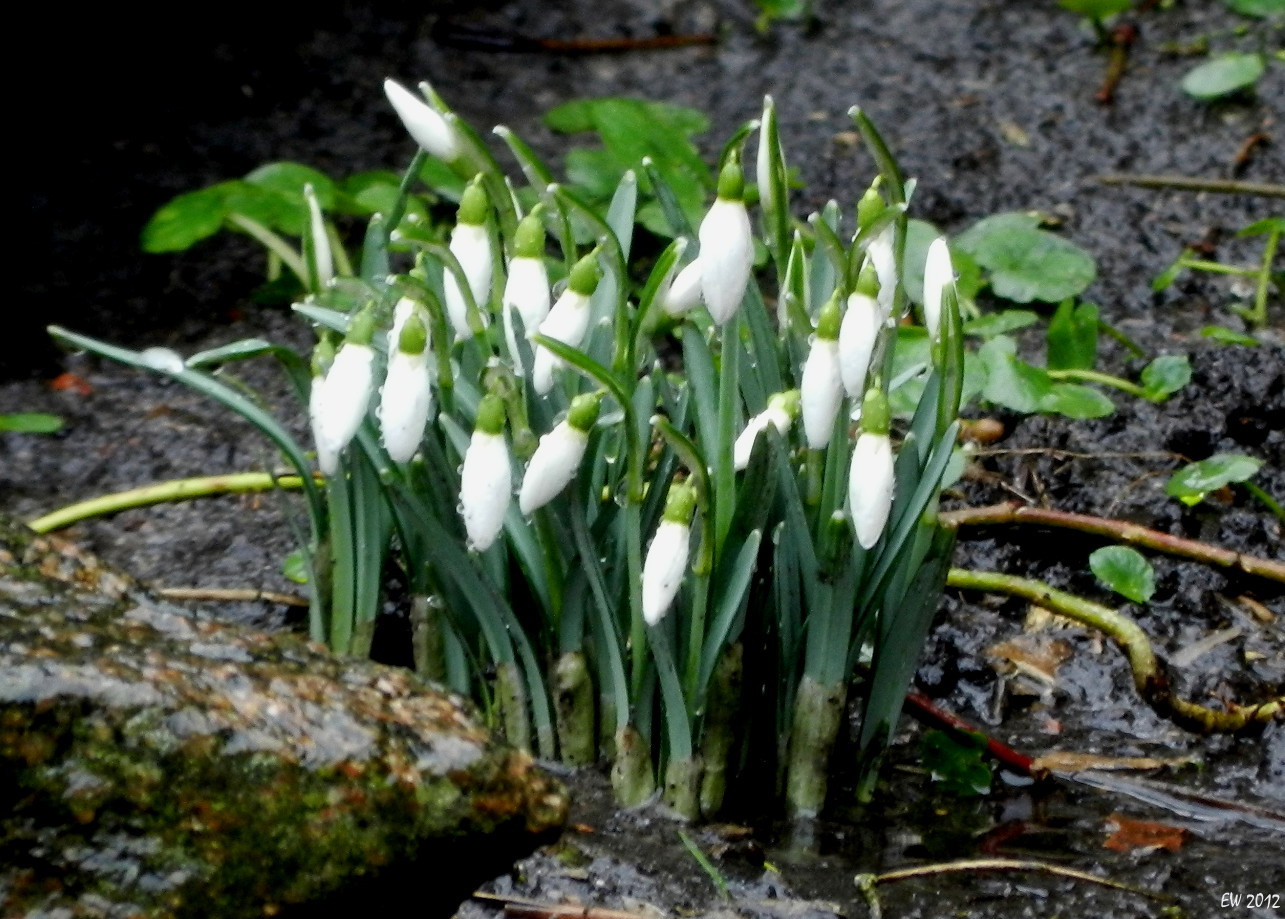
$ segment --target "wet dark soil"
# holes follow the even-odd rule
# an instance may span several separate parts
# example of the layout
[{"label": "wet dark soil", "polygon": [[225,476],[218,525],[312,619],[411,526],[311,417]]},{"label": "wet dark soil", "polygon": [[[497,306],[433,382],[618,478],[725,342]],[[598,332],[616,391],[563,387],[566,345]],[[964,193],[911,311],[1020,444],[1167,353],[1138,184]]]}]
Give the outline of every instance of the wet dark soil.
[{"label": "wet dark soil", "polygon": [[[1189,509],[1163,495],[1163,483],[1181,459],[1244,451],[1266,461],[1257,484],[1285,499],[1285,362],[1279,301],[1260,348],[1216,347],[1195,333],[1206,323],[1237,324],[1227,307],[1243,295],[1225,279],[1190,275],[1159,295],[1149,283],[1187,244],[1213,243],[1222,260],[1249,263],[1258,245],[1230,234],[1282,208],[1270,199],[1102,186],[1092,177],[1104,172],[1162,172],[1280,182],[1285,176],[1285,69],[1276,62],[1253,95],[1205,105],[1183,96],[1176,83],[1195,60],[1170,51],[1206,38],[1217,48],[1280,46],[1281,32],[1235,35],[1242,21],[1212,2],[1139,13],[1140,37],[1111,107],[1093,101],[1108,62],[1088,30],[1053,5],[917,0],[822,5],[820,21],[754,33],[750,4],[602,1],[439,11],[439,17],[512,34],[611,37],[718,31],[717,47],[612,55],[491,54],[446,47],[430,39],[431,21],[390,2],[360,9],[326,3],[312,22],[242,31],[247,5],[231,5],[197,34],[174,22],[164,49],[103,18],[67,40],[103,84],[83,122],[65,123],[46,114],[64,91],[85,91],[86,71],[23,98],[46,141],[27,144],[31,230],[15,326],[0,344],[0,412],[44,410],[64,415],[68,426],[53,438],[0,434],[0,509],[27,518],[79,499],[175,477],[262,468],[272,452],[250,429],[172,383],[49,349],[40,329],[52,321],[134,346],[164,344],[185,352],[255,334],[297,343],[307,336],[279,311],[252,303],[263,261],[243,240],[213,241],[182,257],[141,256],[134,245],[144,219],[170,196],[277,159],[295,159],[334,173],[401,166],[411,150],[378,90],[383,76],[430,80],[478,128],[504,122],[555,160],[567,144],[540,126],[542,110],[583,95],[630,95],[688,104],[710,113],[713,129],[698,141],[710,155],[769,91],[777,99],[787,150],[805,182],[795,212],[853,198],[869,179],[870,163],[848,134],[847,107],[862,104],[919,181],[914,213],[951,232],[1000,209],[1038,209],[1062,219],[1065,234],[1098,258],[1099,277],[1089,292],[1109,319],[1152,351],[1193,354],[1193,383],[1160,406],[1121,397],[1117,414],[1095,422],[1005,417],[1009,435],[991,447],[955,500],[977,505],[1018,497],[1066,510],[1117,517],[1268,558],[1285,558],[1281,524],[1239,489]],[[949,594],[919,680],[929,694],[1028,754],[1064,751],[1196,760],[1107,792],[1065,782],[1032,787],[1001,778],[993,795],[972,802],[940,796],[917,765],[918,727],[907,721],[875,808],[861,813],[843,805],[806,840],[779,831],[769,814],[740,814],[752,836],[717,827],[689,831],[725,874],[734,898],[726,903],[677,838],[680,826],[651,811],[615,812],[598,775],[573,777],[581,830],[493,885],[531,898],[670,915],[865,916],[852,875],[975,856],[1031,857],[1173,895],[1188,916],[1276,915],[1268,901],[1223,907],[1223,894],[1285,896],[1285,830],[1276,815],[1285,812],[1285,730],[1239,740],[1192,738],[1140,707],[1118,650],[1077,627],[1038,632],[1066,653],[1051,684],[1032,683],[985,653],[1028,627],[1025,604]],[[1263,699],[1285,688],[1285,599],[1277,585],[1154,556],[1159,588],[1152,604],[1128,608],[1171,658],[1218,632],[1230,637],[1174,670],[1179,691],[1198,701]],[[279,572],[294,539],[278,498],[245,496],[142,509],[76,525],[69,533],[113,563],[161,585],[297,590]],[[966,875],[882,886],[888,916],[1154,916],[1165,905],[1135,895],[1037,875]],[[1101,543],[1062,532],[1014,528],[963,532],[958,564],[1033,576],[1110,603],[1087,570],[1087,554]],[[1113,813],[1184,829],[1180,849],[1106,848]],[[298,624],[288,608],[259,602],[222,606],[227,616],[276,628]],[[1179,801],[1174,786],[1238,802],[1255,811],[1239,818]],[[288,391],[270,367],[244,367],[247,380],[288,413]],[[82,376],[91,393],[48,386],[62,369]],[[1237,167],[1237,154],[1256,133],[1272,136]],[[499,914],[482,901],[460,907],[464,918]],[[1128,369],[1123,349],[1106,349],[1107,369]]]}]

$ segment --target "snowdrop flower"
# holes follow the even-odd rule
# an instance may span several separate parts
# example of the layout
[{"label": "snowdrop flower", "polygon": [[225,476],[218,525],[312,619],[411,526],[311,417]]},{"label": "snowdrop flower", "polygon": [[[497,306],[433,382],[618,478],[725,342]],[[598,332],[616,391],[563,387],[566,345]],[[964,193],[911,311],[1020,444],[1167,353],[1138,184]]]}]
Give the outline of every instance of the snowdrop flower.
[{"label": "snowdrop flower", "polygon": [[892,315],[898,280],[896,260],[894,251],[895,229],[894,224],[890,224],[872,239],[867,248],[867,257],[873,265],[879,282],[879,286],[877,299],[882,312],[882,318],[887,321]]},{"label": "snowdrop flower", "polygon": [[393,326],[389,334],[389,354],[387,371],[378,412],[384,445],[389,455],[395,462],[406,463],[412,458],[418,448],[432,410],[429,367],[429,334],[423,310],[412,300],[403,297],[395,307]]},{"label": "snowdrop flower", "polygon": [[460,152],[454,129],[442,114],[392,79],[386,79],[384,87],[387,98],[393,106],[407,131],[421,148],[431,155],[448,162],[457,158]]},{"label": "snowdrop flower", "polygon": [[925,263],[923,291],[924,324],[929,333],[930,340],[935,341],[939,339],[943,299],[946,286],[954,284],[954,272],[948,247],[944,237],[938,237],[929,246]]},{"label": "snowdrop flower", "polygon": [[[486,323],[485,307],[489,298],[493,268],[491,242],[486,223],[490,202],[478,176],[467,186],[462,196],[455,227],[452,231],[449,249],[459,262],[468,283],[468,287],[477,310],[477,319],[484,327]],[[459,341],[471,338],[475,331],[471,324],[467,298],[453,272],[446,270],[443,278],[446,310]]]},{"label": "snowdrop flower", "polygon": [[800,406],[805,434],[810,449],[823,449],[830,441],[844,392],[839,351],[839,339],[841,319],[837,292],[824,306],[819,314],[817,329],[803,369],[800,390]]},{"label": "snowdrop flower", "polygon": [[520,317],[525,337],[529,338],[538,328],[550,311],[551,293],[544,256],[545,242],[545,231],[538,206],[519,223],[515,236],[513,257],[509,260],[507,280],[502,298],[505,333],[514,372],[519,377],[526,373],[522,364],[513,321],[514,312]]},{"label": "snowdrop flower", "polygon": [[877,543],[886,525],[890,511],[894,487],[894,461],[888,432],[890,421],[887,399],[880,390],[872,388],[866,395],[862,412],[862,429],[855,446],[850,466],[849,497],[852,518],[858,541],[864,549],[870,549]]},{"label": "snowdrop flower", "polygon": [[855,290],[849,295],[839,334],[838,348],[841,379],[847,395],[855,399],[862,394],[870,363],[883,320],[882,310],[876,298],[878,286],[873,266],[868,262],[863,268]]},{"label": "snowdrop flower", "polygon": [[687,568],[690,538],[690,520],[695,504],[696,493],[692,484],[676,483],[670,486],[662,519],[649,546],[642,573],[642,611],[645,622],[650,626],[658,625],[672,604]]},{"label": "snowdrop flower", "polygon": [[783,157],[780,146],[774,102],[772,96],[768,95],[764,97],[763,113],[760,119],[756,163],[756,179],[761,209],[766,225],[770,226],[772,221],[787,204],[777,196],[783,187],[773,180],[773,160],[782,161]]},{"label": "snowdrop flower", "polygon": [[748,214],[742,198],[744,181],[738,157],[733,154],[725,163],[719,177],[717,198],[702,221],[698,234],[700,245],[699,261],[702,297],[711,315],[720,326],[732,318],[739,308],[749,281],[753,255],[752,233]]},{"label": "snowdrop flower", "polygon": [[346,338],[323,377],[314,379],[310,402],[310,416],[321,472],[331,476],[338,470],[338,456],[354,436],[365,416],[373,387],[374,352],[370,345],[374,326],[373,316],[367,312],[362,312],[353,318]]},{"label": "snowdrop flower", "polygon": [[683,315],[701,303],[702,266],[697,258],[673,275],[657,294],[661,308],[667,315],[675,317]]},{"label": "snowdrop flower", "polygon": [[499,535],[512,493],[512,476],[509,450],[504,435],[505,406],[499,396],[488,392],[479,405],[474,432],[465,454],[461,476],[460,510],[468,538],[469,548],[480,552],[490,547]]},{"label": "snowdrop flower", "polygon": [[[596,249],[579,260],[572,269],[567,287],[538,328],[540,334],[578,348],[588,331],[591,315],[590,299],[597,287],[600,276]],[[542,395],[549,392],[553,384],[553,371],[562,365],[563,361],[545,347],[537,345],[532,375],[534,388]]]},{"label": "snowdrop flower", "polygon": [[519,494],[519,506],[523,515],[529,515],[556,497],[574,478],[585,452],[589,434],[597,420],[600,407],[601,393],[579,395],[572,401],[567,417],[551,431],[540,438],[539,444],[528,465]]},{"label": "snowdrop flower", "polygon": [[770,396],[767,408],[751,419],[736,440],[733,449],[734,469],[741,472],[748,466],[754,444],[759,434],[766,429],[770,423],[781,435],[785,435],[800,407],[800,394],[798,390],[790,390]]},{"label": "snowdrop flower", "polygon": [[311,267],[315,273],[315,283],[318,290],[326,286],[334,277],[333,257],[326,227],[318,200],[312,185],[307,183],[304,187],[304,195],[309,213],[309,231],[308,235],[311,245]]}]

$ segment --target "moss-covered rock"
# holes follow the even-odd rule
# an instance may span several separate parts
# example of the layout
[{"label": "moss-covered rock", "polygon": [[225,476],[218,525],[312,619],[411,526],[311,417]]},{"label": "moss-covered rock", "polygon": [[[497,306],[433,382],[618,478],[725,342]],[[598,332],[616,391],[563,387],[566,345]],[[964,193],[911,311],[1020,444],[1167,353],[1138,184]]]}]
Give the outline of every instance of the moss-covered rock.
[{"label": "moss-covered rock", "polygon": [[448,915],[475,884],[498,873],[562,825],[566,810],[565,794],[523,754],[493,742],[460,700],[423,684],[407,671],[335,658],[319,646],[184,615],[155,601],[135,584],[62,543],[0,520],[0,911],[7,915],[148,917],[280,915],[294,907],[311,916],[318,904],[362,903],[409,890],[420,915]]}]

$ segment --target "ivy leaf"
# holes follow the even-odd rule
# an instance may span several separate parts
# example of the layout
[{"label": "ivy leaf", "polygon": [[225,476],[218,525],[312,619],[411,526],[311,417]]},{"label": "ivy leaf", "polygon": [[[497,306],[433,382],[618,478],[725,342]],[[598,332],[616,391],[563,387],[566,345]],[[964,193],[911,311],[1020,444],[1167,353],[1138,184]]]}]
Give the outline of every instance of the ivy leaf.
[{"label": "ivy leaf", "polygon": [[285,557],[282,564],[282,572],[283,576],[294,583],[305,584],[309,583],[309,575],[303,552],[299,550],[294,550]]},{"label": "ivy leaf", "polygon": [[1182,89],[1194,98],[1205,100],[1216,99],[1253,86],[1266,70],[1263,56],[1259,54],[1233,52],[1218,56],[1188,72],[1182,81]]},{"label": "ivy leaf", "polygon": [[1195,505],[1204,499],[1207,494],[1231,483],[1247,481],[1254,476],[1262,465],[1262,460],[1242,454],[1217,454],[1206,459],[1187,465],[1176,472],[1168,481],[1165,490],[1169,496],[1177,498],[1189,506]]},{"label": "ivy leaf", "polygon": [[991,788],[992,774],[990,767],[983,757],[987,744],[986,736],[977,732],[966,732],[951,734],[938,730],[925,731],[921,743],[922,764],[946,793],[959,797],[974,797],[987,794]]},{"label": "ivy leaf", "polygon": [[1096,577],[1109,589],[1135,602],[1142,603],[1148,602],[1155,593],[1155,577],[1153,568],[1143,555],[1132,548],[1124,546],[1107,546],[1094,551],[1089,558],[1090,567]]},{"label": "ivy leaf", "polygon": [[0,432],[36,433],[41,434],[53,433],[61,429],[64,425],[64,421],[60,416],[44,413],[22,413],[6,414],[0,413]]},{"label": "ivy leaf", "polygon": [[1092,369],[1096,364],[1100,310],[1096,304],[1086,302],[1076,305],[1071,299],[1061,302],[1047,328],[1048,366],[1049,370],[1072,369]]},{"label": "ivy leaf", "polygon": [[1155,359],[1142,370],[1141,379],[1145,397],[1152,402],[1164,401],[1167,397],[1178,391],[1190,381],[1192,373],[1188,358],[1183,355],[1166,355]]},{"label": "ivy leaf", "polygon": [[1016,344],[1012,338],[1002,335],[991,339],[977,352],[986,373],[986,382],[983,391],[984,398],[993,403],[1023,413],[1039,412],[1043,403],[1053,391],[1053,383],[1045,371],[1024,362],[1016,357]]},{"label": "ivy leaf", "polygon": [[1004,213],[985,218],[972,226],[956,239],[955,244],[990,274],[990,282],[995,295],[1020,303],[1035,301],[1055,303],[1082,293],[1096,276],[1096,266],[1093,258],[1085,251],[1067,240],[1039,228],[1037,217],[1020,213]]},{"label": "ivy leaf", "polygon": [[230,192],[242,184],[236,181],[221,183],[175,197],[155,212],[143,229],[140,242],[144,252],[159,253],[183,251],[220,230],[229,211],[228,203]]},{"label": "ivy leaf", "polygon": [[986,338],[990,338],[1035,324],[1039,321],[1039,316],[1032,311],[1012,309],[988,314],[964,323],[962,328],[963,334]]},{"label": "ivy leaf", "polygon": [[1233,344],[1253,347],[1261,344],[1259,340],[1250,335],[1223,326],[1211,325],[1203,328],[1201,334],[1223,344]]}]

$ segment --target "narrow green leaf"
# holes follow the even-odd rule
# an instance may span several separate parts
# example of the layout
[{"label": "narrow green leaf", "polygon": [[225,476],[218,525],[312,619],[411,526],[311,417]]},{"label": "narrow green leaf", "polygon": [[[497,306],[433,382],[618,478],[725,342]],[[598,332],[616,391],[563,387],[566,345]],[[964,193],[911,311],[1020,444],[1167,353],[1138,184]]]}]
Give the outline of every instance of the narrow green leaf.
[{"label": "narrow green leaf", "polygon": [[1072,369],[1092,369],[1096,365],[1100,311],[1096,304],[1086,302],[1077,304],[1070,299],[1061,303],[1050,322],[1046,333],[1048,349],[1047,365],[1049,370]]},{"label": "narrow green leaf", "polygon": [[1201,332],[1203,336],[1211,338],[1223,344],[1232,344],[1253,347],[1258,346],[1262,343],[1252,336],[1223,326],[1211,325],[1203,328]]},{"label": "narrow green leaf", "polygon": [[44,413],[15,413],[11,414],[0,414],[0,432],[39,433],[46,434],[56,432],[64,426],[64,421],[60,416]]},{"label": "narrow green leaf", "polygon": [[1098,579],[1111,590],[1135,602],[1147,603],[1154,594],[1156,588],[1155,575],[1151,565],[1142,554],[1127,546],[1107,546],[1094,551],[1090,556],[1090,568]]}]

